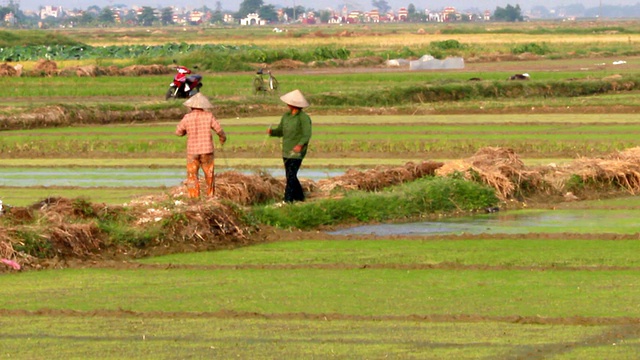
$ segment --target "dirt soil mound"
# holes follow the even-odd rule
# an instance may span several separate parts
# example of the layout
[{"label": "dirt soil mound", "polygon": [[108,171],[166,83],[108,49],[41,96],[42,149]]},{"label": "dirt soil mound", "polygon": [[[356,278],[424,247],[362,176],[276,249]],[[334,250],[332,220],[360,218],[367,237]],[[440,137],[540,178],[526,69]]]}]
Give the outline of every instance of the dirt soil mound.
[{"label": "dirt soil mound", "polygon": [[273,69],[281,69],[279,70],[286,69],[291,70],[306,67],[305,63],[300,61],[289,59],[283,59],[274,62],[269,66]]},{"label": "dirt soil mound", "polygon": [[[171,66],[155,64],[147,65],[134,65],[122,68],[112,65],[113,66],[102,67],[95,65],[75,66],[59,69],[57,63],[50,60],[40,59],[29,73],[30,76],[71,76],[86,77],[109,76],[131,76],[171,74],[176,70]],[[5,76],[20,76],[22,67],[20,64],[18,68],[5,64],[0,64],[0,77]]]}]

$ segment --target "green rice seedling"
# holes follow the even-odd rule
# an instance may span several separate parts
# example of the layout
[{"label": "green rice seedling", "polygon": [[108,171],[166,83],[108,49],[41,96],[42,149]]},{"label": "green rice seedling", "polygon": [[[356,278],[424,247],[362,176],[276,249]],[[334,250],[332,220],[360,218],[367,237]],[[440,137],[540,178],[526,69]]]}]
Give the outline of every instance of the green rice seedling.
[{"label": "green rice seedling", "polygon": [[[638,241],[631,239],[620,239],[613,241],[609,239],[567,239],[565,233],[550,235],[544,239],[523,239],[503,234],[492,238],[476,238],[469,234],[444,239],[438,235],[388,239],[384,237],[351,241],[338,234],[331,236],[331,241],[317,240],[283,241],[256,245],[237,249],[208,252],[167,255],[137,260],[144,264],[185,264],[197,266],[238,266],[315,265],[347,264],[355,268],[366,266],[395,266],[399,267],[438,266],[489,266],[510,268],[529,267],[533,270],[557,269],[564,268],[578,271],[582,269],[604,270],[614,267],[637,268],[640,264],[640,257],[634,255]],[[575,221],[586,224],[589,219],[575,216]],[[463,219],[471,224],[474,219]]]},{"label": "green rice seedling", "polygon": [[[410,153],[428,152],[429,157],[469,156],[482,147],[491,146],[509,147],[524,157],[573,157],[577,154],[584,155],[596,155],[638,146],[637,133],[638,122],[633,115],[603,115],[519,115],[500,116],[494,115],[450,116],[381,117],[355,119],[342,123],[350,117],[334,116],[319,116],[313,118],[317,123],[311,148],[321,154],[358,153],[378,153],[395,156]],[[115,157],[124,154],[141,157],[155,156],[166,157],[178,157],[184,153],[185,141],[173,135],[173,126],[148,124],[137,126],[94,126],[8,131],[0,133],[0,150],[13,157],[27,157],[34,153],[39,157],[65,157],[71,154],[78,156]],[[263,124],[249,125],[236,124],[233,119],[225,119],[224,125],[231,138],[226,147],[231,156],[247,152],[277,155],[279,144],[278,140],[264,142],[264,127],[278,119],[265,117],[258,121]],[[590,139],[584,142],[585,135]]]},{"label": "green rice seedling", "polygon": [[146,187],[136,187],[138,188],[124,187],[95,188],[89,187],[84,188],[76,187],[0,187],[0,198],[5,205],[26,207],[35,204],[48,197],[59,197],[70,198],[83,197],[95,203],[103,203],[116,205],[128,203],[131,199],[145,195],[162,194],[168,191],[163,187],[154,188]]},{"label": "green rice seedling", "polygon": [[[142,359],[160,358],[170,354],[175,357],[220,358],[310,358],[331,356],[340,359],[357,357],[374,359],[383,357],[396,358],[406,357],[408,353],[415,357],[449,359],[503,358],[525,349],[542,354],[553,353],[555,357],[569,357],[577,353],[581,359],[611,358],[616,359],[633,358],[635,341],[630,338],[618,338],[613,346],[606,335],[613,333],[621,334],[617,325],[532,324],[492,321],[451,323],[422,321],[418,319],[345,319],[328,316],[308,319],[268,317],[252,317],[232,313],[228,316],[176,314],[170,319],[129,312],[125,317],[116,313],[97,315],[78,313],[76,317],[50,313],[39,315],[4,315],[0,336],[0,344],[6,357],[64,359],[75,356],[85,359],[100,359],[106,356]],[[38,342],[38,346],[25,347],[23,337]],[[555,347],[556,343],[564,349],[560,355]]]},{"label": "green rice seedling", "polygon": [[637,270],[580,271],[549,270],[543,271],[497,269],[493,270],[477,269],[333,268],[328,269],[315,266],[299,267],[292,271],[264,268],[163,268],[100,269],[96,268],[66,269],[32,272],[0,277],[0,283],[6,295],[1,302],[3,311],[39,311],[45,309],[56,311],[103,312],[123,311],[138,313],[212,313],[225,311],[262,314],[305,314],[314,315],[338,314],[355,317],[402,317],[440,315],[452,317],[473,315],[491,318],[521,317],[540,318],[581,317],[594,320],[634,318],[638,315],[635,303],[640,293],[633,285]]}]

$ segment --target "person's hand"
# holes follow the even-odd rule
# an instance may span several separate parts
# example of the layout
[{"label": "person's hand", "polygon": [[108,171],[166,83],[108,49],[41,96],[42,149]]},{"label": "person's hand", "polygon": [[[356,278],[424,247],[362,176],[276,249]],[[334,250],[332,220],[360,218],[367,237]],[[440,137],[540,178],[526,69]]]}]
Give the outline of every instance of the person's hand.
[{"label": "person's hand", "polygon": [[224,145],[227,140],[227,139],[226,135],[225,137],[219,137],[219,141],[221,145]]},{"label": "person's hand", "polygon": [[270,135],[271,135],[272,131],[272,129],[270,126],[267,130],[267,134]]},{"label": "person's hand", "polygon": [[301,145],[296,145],[295,147],[294,145],[293,152],[297,153],[300,153],[302,150],[303,146]]}]

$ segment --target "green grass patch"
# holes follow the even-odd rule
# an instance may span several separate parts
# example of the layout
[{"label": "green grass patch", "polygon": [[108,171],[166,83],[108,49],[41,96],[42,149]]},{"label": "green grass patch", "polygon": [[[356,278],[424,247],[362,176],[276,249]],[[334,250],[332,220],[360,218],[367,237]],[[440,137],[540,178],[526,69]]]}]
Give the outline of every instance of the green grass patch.
[{"label": "green grass patch", "polygon": [[156,194],[162,194],[166,192],[166,188],[148,188],[144,187],[138,188],[129,188],[125,187],[111,188],[86,188],[74,187],[70,188],[58,187],[0,187],[0,197],[5,204],[13,206],[29,206],[50,197],[76,198],[80,197],[96,203],[117,204],[124,204],[137,197]]},{"label": "green grass patch", "polygon": [[[612,74],[595,69],[591,71],[539,71],[534,74],[534,80],[526,82],[506,81],[513,72],[505,71],[483,71],[479,74],[464,72],[380,72],[345,74],[314,74],[300,75],[274,72],[284,92],[299,88],[315,107],[332,106],[396,106],[409,103],[437,103],[442,101],[483,100],[510,100],[526,98],[528,103],[533,98],[560,98],[598,95],[614,91],[613,82],[601,79]],[[58,101],[64,103],[90,105],[102,103],[140,104],[140,98],[153,97],[158,107],[162,104],[180,106],[181,102],[164,102],[164,93],[172,78],[172,74],[145,76],[143,81],[133,76],[65,77],[20,77],[11,80],[15,85],[0,95],[1,101],[11,101],[12,105],[39,104],[54,104]],[[280,104],[278,96],[254,96],[252,83],[255,73],[247,72],[223,74],[215,72],[203,72],[203,94],[214,98],[217,105],[232,104],[238,105],[249,102],[263,104]],[[615,88],[616,93],[637,90],[639,71],[631,69],[614,72],[624,76],[616,84],[625,83],[624,87]],[[471,82],[467,81],[476,75],[481,77],[482,81]],[[74,101],[68,97],[88,99]]]},{"label": "green grass patch", "polygon": [[560,235],[556,238],[546,240],[526,239],[467,239],[451,240],[419,239],[387,239],[346,241],[339,236],[332,240],[283,242],[256,245],[232,250],[224,250],[211,253],[176,254],[138,260],[146,264],[184,264],[205,266],[210,265],[276,265],[349,264],[357,267],[367,265],[433,265],[437,264],[482,265],[513,267],[594,267],[605,266],[640,267],[640,258],[635,255],[639,245],[637,240],[566,240]]},{"label": "green grass patch", "polygon": [[640,197],[631,195],[632,196],[624,196],[612,198],[607,198],[568,203],[562,203],[557,205],[557,209],[597,209],[605,211],[610,209],[615,210],[626,210],[624,209],[635,210],[640,209]]},{"label": "green grass patch", "polygon": [[[80,41],[71,39],[73,38],[60,32],[43,31],[35,30],[2,30],[0,33],[0,47],[7,48],[12,48],[25,51],[26,47],[25,44],[29,44],[31,46],[53,46],[54,50],[58,46],[67,46],[71,47],[84,45]],[[12,49],[3,49],[3,56],[6,57]],[[16,58],[14,61],[20,60]]]},{"label": "green grass patch", "polygon": [[368,222],[417,217],[421,215],[441,212],[464,211],[476,210],[495,205],[498,201],[493,190],[480,184],[459,179],[451,178],[434,177],[421,179],[376,193],[364,192],[347,192],[343,198],[337,199],[320,199],[312,202],[291,204],[278,208],[271,205],[253,208],[250,213],[258,222],[284,228],[292,228],[307,229],[325,225],[333,225],[346,222]]},{"label": "green grass patch", "polygon": [[429,270],[381,269],[373,270],[303,269],[293,271],[249,269],[206,270],[147,270],[71,269],[25,273],[0,277],[0,285],[6,295],[0,303],[1,309],[34,311],[43,309],[86,311],[101,310],[124,310],[140,312],[214,312],[223,310],[264,313],[279,313],[338,314],[365,316],[446,314],[451,315],[473,314],[487,316],[531,316],[554,317],[580,316],[589,317],[639,317],[636,299],[640,296],[640,287],[636,285],[637,270],[588,272],[564,271],[496,270]]},{"label": "green grass patch", "polygon": [[[519,351],[521,347],[542,348],[546,344],[563,344],[582,343],[614,328],[609,326],[590,326],[530,325],[489,322],[483,323],[427,323],[412,321],[313,321],[305,320],[198,318],[111,317],[105,316],[76,317],[36,316],[25,317],[3,316],[3,326],[0,330],[0,344],[3,356],[12,358],[85,359],[124,358],[149,359],[166,358],[168,353],[174,358],[257,358],[266,359],[331,357],[339,359],[358,357],[374,359],[387,357],[404,359],[409,353],[413,357],[436,359],[475,359],[479,357],[500,358]],[[621,343],[617,348],[608,344],[600,350],[609,349],[608,353],[597,352],[592,346],[581,349],[567,350],[569,354],[581,354],[580,359],[596,359],[589,354],[601,354],[606,358],[622,358],[633,353]],[[24,346],[35,342],[39,346]]]}]

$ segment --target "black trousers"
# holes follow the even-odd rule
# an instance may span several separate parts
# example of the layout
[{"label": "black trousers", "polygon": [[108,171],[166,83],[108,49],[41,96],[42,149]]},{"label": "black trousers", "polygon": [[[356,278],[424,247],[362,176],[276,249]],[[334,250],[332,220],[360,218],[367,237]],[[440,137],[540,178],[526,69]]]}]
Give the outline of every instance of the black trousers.
[{"label": "black trousers", "polygon": [[302,187],[297,177],[297,175],[302,163],[302,159],[283,158],[285,170],[286,180],[286,184],[284,198],[284,202],[305,201],[305,196]]}]

